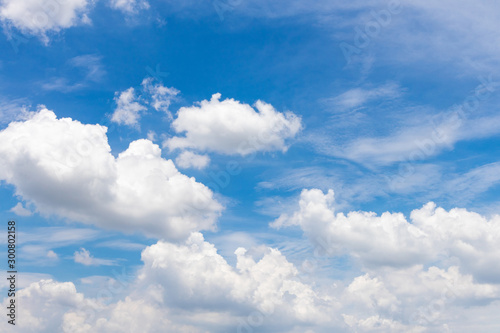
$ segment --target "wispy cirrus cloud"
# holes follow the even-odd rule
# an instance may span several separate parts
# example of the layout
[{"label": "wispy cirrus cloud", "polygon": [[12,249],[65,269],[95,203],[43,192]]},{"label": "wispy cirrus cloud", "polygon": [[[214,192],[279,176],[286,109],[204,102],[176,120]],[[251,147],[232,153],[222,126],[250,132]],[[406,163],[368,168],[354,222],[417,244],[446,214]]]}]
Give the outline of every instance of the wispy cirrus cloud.
[{"label": "wispy cirrus cloud", "polygon": [[402,88],[396,83],[387,83],[373,88],[365,87],[353,88],[335,97],[323,99],[321,102],[325,104],[329,111],[335,113],[348,111],[362,107],[367,103],[379,100],[391,100],[400,97],[403,92]]},{"label": "wispy cirrus cloud", "polygon": [[93,54],[75,56],[66,62],[66,71],[69,73],[65,76],[59,76],[53,77],[42,83],[41,84],[42,89],[49,91],[58,91],[66,93],[75,91],[87,88],[93,84],[101,82],[105,76],[106,72],[102,63],[102,59],[100,56]]},{"label": "wispy cirrus cloud", "polygon": [[116,260],[102,259],[93,257],[90,253],[89,251],[82,247],[79,251],[75,251],[73,258],[75,263],[79,263],[84,265],[87,266],[112,266],[117,265]]}]

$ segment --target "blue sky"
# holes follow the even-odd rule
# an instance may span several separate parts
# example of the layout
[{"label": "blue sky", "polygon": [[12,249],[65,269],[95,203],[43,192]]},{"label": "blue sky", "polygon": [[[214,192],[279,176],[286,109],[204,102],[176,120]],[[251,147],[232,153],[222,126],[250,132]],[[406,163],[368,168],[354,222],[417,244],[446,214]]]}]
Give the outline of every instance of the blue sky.
[{"label": "blue sky", "polygon": [[[499,257],[500,130],[499,93],[498,5],[492,2],[441,1],[437,3],[386,1],[261,1],[229,0],[176,2],[135,0],[72,1],[2,0],[0,6],[3,33],[0,39],[0,174],[1,218],[17,220],[21,299],[26,306],[19,317],[19,329],[28,332],[135,332],[141,318],[156,318],[140,332],[225,332],[249,329],[262,332],[469,331],[495,332],[500,324],[494,315],[500,303],[500,272],[494,267]],[[58,303],[50,319],[38,306]],[[124,314],[131,321],[123,327],[115,320]],[[406,290],[411,277],[419,297]],[[442,298],[445,288],[451,288],[454,298]],[[262,323],[251,320],[251,314],[264,318]],[[109,287],[113,282],[123,286],[118,291]],[[436,301],[442,309],[429,311]],[[61,303],[60,294],[73,301]],[[483,323],[470,319],[480,314]],[[139,307],[142,315],[129,314]],[[100,314],[88,315],[89,307]]]}]

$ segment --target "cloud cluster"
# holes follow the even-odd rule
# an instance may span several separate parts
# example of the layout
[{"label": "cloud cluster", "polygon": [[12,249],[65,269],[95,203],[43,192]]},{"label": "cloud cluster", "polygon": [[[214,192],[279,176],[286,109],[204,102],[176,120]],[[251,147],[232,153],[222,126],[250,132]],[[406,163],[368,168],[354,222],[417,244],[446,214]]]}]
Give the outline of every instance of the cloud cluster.
[{"label": "cloud cluster", "polygon": [[[188,308],[195,306],[208,310],[222,307],[235,312],[256,309],[266,314],[273,314],[278,311],[286,313],[288,317],[307,322],[318,322],[326,320],[327,315],[321,307],[329,301],[317,296],[310,287],[297,280],[298,271],[278,250],[270,248],[260,248],[260,260],[256,261],[246,249],[238,248],[235,253],[237,257],[236,269],[230,266],[213,245],[205,241],[201,233],[193,233],[183,246],[176,245],[164,242],[160,242],[144,250],[142,256],[144,266],[139,274],[139,284],[147,286],[161,284],[165,287],[162,294],[162,302]],[[283,300],[287,294],[288,301]]]},{"label": "cloud cluster", "polygon": [[164,112],[168,118],[173,118],[168,108],[172,102],[179,93],[178,89],[166,87],[161,83],[154,83],[153,78],[146,78],[142,81],[141,88],[141,92],[139,95],[135,88],[131,87],[121,92],[117,92],[115,99],[117,106],[110,120],[119,124],[138,127],[141,116],[148,110],[147,104],[157,111]]},{"label": "cloud cluster", "polygon": [[301,118],[291,112],[281,113],[277,111],[269,104],[259,101],[255,103],[256,110],[247,104],[243,104],[233,99],[220,100],[221,94],[213,94],[211,101],[203,100],[198,106],[186,107],[181,108],[172,124],[173,129],[180,134],[184,132],[185,136],[175,136],[164,141],[163,146],[172,150],[189,148],[201,151],[209,151],[232,155],[238,154],[243,156],[260,151],[286,151],[288,147],[286,143],[286,139],[292,139],[302,129]]},{"label": "cloud cluster", "polygon": [[137,100],[135,89],[131,87],[120,93],[116,95],[115,100],[116,104],[116,108],[110,120],[119,124],[130,125],[137,125],[140,117],[140,113],[146,111],[147,109],[144,105],[140,104]]},{"label": "cloud cluster", "polygon": [[447,211],[431,202],[411,212],[409,222],[402,213],[384,213],[380,216],[369,212],[350,212],[346,215],[342,213],[335,213],[334,204],[334,194],[331,189],[325,195],[320,189],[302,190],[299,203],[299,209],[292,214],[283,214],[270,225],[275,228],[298,225],[311,240],[315,246],[331,256],[347,254],[357,259],[367,268],[384,266],[398,268],[435,263],[439,262],[445,265],[458,264],[462,269],[481,281],[500,283],[500,271],[494,263],[500,260],[500,251],[497,245],[500,241],[500,216],[495,216],[489,220],[479,214],[458,208]]},{"label": "cloud cluster", "polygon": [[100,227],[132,232],[139,230],[147,235],[171,240],[186,238],[192,231],[213,229],[222,207],[212,196],[212,192],[204,185],[180,173],[172,161],[163,159],[159,147],[148,140],[136,140],[116,158],[111,154],[106,135],[106,128],[99,125],[86,125],[68,118],[58,119],[52,111],[43,108],[29,119],[23,122],[13,122],[0,133],[0,179],[15,186],[16,194],[34,205],[38,211],[44,214],[55,214],[71,220],[94,224]]},{"label": "cloud cluster", "polygon": [[[327,311],[331,300],[327,297],[319,297],[309,286],[298,281],[296,268],[276,249],[262,248],[257,253],[261,260],[255,260],[252,254],[242,248],[237,250],[237,267],[233,268],[217,252],[217,248],[205,241],[201,233],[193,233],[185,243],[178,245],[161,241],[145,249],[142,255],[144,266],[138,273],[136,281],[129,285],[128,295],[122,300],[106,304],[99,296],[106,295],[118,288],[119,281],[114,281],[98,290],[96,298],[86,298],[78,292],[72,282],[59,283],[51,280],[43,280],[33,283],[18,293],[19,302],[28,303],[21,311],[24,322],[20,326],[21,332],[48,332],[53,331],[76,332],[162,332],[168,327],[169,332],[213,332],[236,329],[240,331],[271,325],[277,331],[285,332],[297,325],[310,325],[330,320]],[[52,304],[50,316],[47,315],[48,304]],[[282,322],[283,317],[288,319],[287,323]]]},{"label": "cloud cluster", "polygon": [[[439,332],[448,329],[459,332],[467,332],[461,328],[468,316],[481,307],[483,322],[478,328],[497,327],[491,325],[500,306],[500,289],[498,284],[477,283],[471,275],[463,275],[457,266],[425,268],[421,265],[398,268],[393,267],[372,269],[345,281],[328,279],[326,284],[308,284],[305,280],[306,271],[298,269],[276,249],[260,246],[249,249],[240,248],[235,251],[236,265],[232,267],[200,233],[194,232],[184,243],[174,244],[162,241],[146,248],[142,254],[143,267],[139,270],[133,283],[111,280],[97,288],[95,297],[91,298],[77,292],[72,282],[63,283],[47,280],[32,283],[18,293],[23,321],[19,326],[20,332],[137,332],[139,328],[143,332],[159,332],[167,327],[172,332],[249,332],[253,331],[272,332],[397,332]],[[122,290],[126,286],[124,297],[111,301],[103,296]]]}]

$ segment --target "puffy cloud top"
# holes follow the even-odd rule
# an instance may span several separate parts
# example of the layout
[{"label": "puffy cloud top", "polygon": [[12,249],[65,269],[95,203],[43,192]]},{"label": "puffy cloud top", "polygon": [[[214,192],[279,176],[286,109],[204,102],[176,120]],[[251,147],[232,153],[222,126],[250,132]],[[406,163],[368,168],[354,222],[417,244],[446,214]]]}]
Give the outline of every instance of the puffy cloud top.
[{"label": "puffy cloud top", "polygon": [[332,256],[347,253],[358,259],[367,267],[376,267],[380,266],[401,267],[419,264],[427,264],[438,261],[459,262],[465,271],[473,274],[476,279],[492,282],[499,282],[500,271],[495,263],[500,259],[500,251],[497,246],[500,241],[500,217],[496,216],[489,220],[476,213],[457,208],[447,211],[431,202],[412,212],[408,222],[402,213],[384,213],[380,216],[369,212],[351,212],[346,215],[342,213],[336,214],[334,210],[334,194],[331,189],[326,195],[320,189],[302,190],[298,210],[292,214],[283,214],[270,225],[278,229],[285,226],[299,226],[318,248]]},{"label": "puffy cloud top", "polygon": [[131,232],[138,230],[150,236],[172,240],[186,238],[192,231],[213,229],[222,207],[213,197],[212,192],[204,185],[180,173],[171,160],[161,158],[161,149],[149,140],[140,140],[132,142],[129,147],[116,158],[110,152],[106,134],[106,127],[98,125],[86,125],[68,118],[58,119],[52,111],[43,108],[26,121],[12,123],[0,133],[0,178],[15,186],[17,194],[26,200],[34,203],[39,212],[46,214],[55,214],[73,220],[94,224],[101,227]]},{"label": "puffy cloud top", "polygon": [[286,140],[294,137],[302,127],[300,118],[291,112],[281,113],[276,111],[271,105],[258,100],[255,104],[257,112],[248,104],[243,104],[233,99],[220,100],[221,94],[217,93],[213,95],[210,101],[204,100],[198,106],[184,107],[178,111],[177,118],[173,121],[172,126],[177,133],[185,133],[184,137],[174,137],[166,140],[163,145],[171,149],[181,149],[190,148],[205,151],[212,151],[230,155],[235,154],[245,155],[259,151],[287,150]]}]

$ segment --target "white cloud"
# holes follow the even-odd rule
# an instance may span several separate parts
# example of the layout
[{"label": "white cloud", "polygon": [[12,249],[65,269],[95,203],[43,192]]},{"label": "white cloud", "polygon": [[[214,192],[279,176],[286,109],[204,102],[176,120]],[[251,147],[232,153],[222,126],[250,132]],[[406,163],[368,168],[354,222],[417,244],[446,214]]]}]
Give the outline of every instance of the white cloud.
[{"label": "white cloud", "polygon": [[175,167],[173,161],[162,159],[160,147],[147,140],[133,141],[127,150],[114,157],[107,142],[106,128],[99,125],[85,125],[68,118],[57,119],[52,111],[43,109],[27,121],[11,123],[6,129],[0,132],[0,179],[15,186],[17,195],[34,205],[41,214],[55,214],[73,220],[128,232],[140,231],[150,236],[168,239],[182,239],[197,230],[213,230],[222,207],[213,197],[211,192],[207,187],[180,173]]},{"label": "white cloud", "polygon": [[92,3],[87,0],[71,0],[61,1],[53,0],[49,1],[41,0],[4,0],[0,7],[0,19],[8,25],[11,25],[25,32],[40,36],[46,42],[48,42],[47,32],[55,32],[83,23],[91,23],[87,15],[90,9]]},{"label": "white cloud", "polygon": [[140,113],[144,112],[148,109],[146,107],[138,102],[135,92],[135,89],[131,87],[131,88],[116,94],[115,99],[117,106],[112,116],[111,120],[119,124],[123,124],[131,126],[137,126],[140,117]]},{"label": "white cloud", "polygon": [[401,129],[384,137],[372,137],[358,138],[347,144],[345,148],[340,149],[338,155],[367,165],[387,165],[401,161],[418,161],[427,159],[452,146],[458,139],[458,135],[462,126],[461,121],[457,118],[450,117],[437,124],[422,124],[405,126]]},{"label": "white cloud", "polygon": [[96,244],[96,246],[101,247],[107,247],[109,248],[122,250],[129,251],[133,251],[145,249],[146,245],[138,243],[131,242],[126,240],[122,240],[118,239],[119,240],[112,240],[106,241]]},{"label": "white cloud", "polygon": [[85,54],[87,55],[76,56],[69,60],[69,64],[74,67],[83,69],[85,73],[85,80],[92,81],[96,82],[101,80],[106,73],[103,67],[102,61],[100,56],[93,54]]},{"label": "white cloud", "polygon": [[347,254],[357,259],[367,268],[386,266],[391,267],[401,267],[439,262],[446,264],[457,262],[464,271],[472,274],[478,280],[499,282],[500,271],[494,263],[500,260],[500,252],[496,245],[500,240],[500,216],[488,220],[478,214],[457,208],[447,211],[438,207],[432,202],[419,209],[412,211],[410,223],[401,213],[385,213],[380,216],[367,212],[334,213],[334,195],[332,189],[326,194],[319,190],[302,190],[298,210],[291,215],[283,214],[270,225],[275,228],[298,225],[317,247],[331,256]]},{"label": "white cloud", "polygon": [[15,213],[16,215],[21,216],[31,216],[32,214],[32,212],[28,209],[25,208],[21,202],[18,202],[15,206],[10,209],[10,211]]},{"label": "white cloud", "polygon": [[86,266],[116,265],[116,262],[113,260],[111,260],[95,258],[91,255],[89,251],[84,248],[81,248],[80,251],[75,251],[74,256],[74,260],[76,263],[80,263]]},{"label": "white cloud", "polygon": [[[202,333],[207,331],[187,325],[173,323],[170,319],[171,315],[167,309],[155,306],[143,300],[133,300],[127,297],[123,300],[107,305],[102,300],[99,296],[95,298],[87,298],[81,293],[77,292],[75,285],[70,282],[59,282],[49,279],[45,279],[33,283],[16,294],[16,302],[23,305],[17,307],[16,331],[23,333],[50,333],[54,332],[73,333],[104,333],[137,332],[157,333],[164,332],[166,326],[172,333]],[[7,321],[3,319],[0,323],[0,330],[8,332],[11,328]],[[115,289],[109,286],[100,291],[110,292]],[[2,306],[6,307],[9,300],[5,298]]]},{"label": "white cloud", "polygon": [[385,99],[383,100],[392,99],[401,96],[401,88],[397,84],[389,83],[375,88],[355,88],[347,91],[333,98],[325,99],[324,101],[327,105],[331,105],[333,108],[333,112],[343,111],[349,109],[359,108],[365,104],[374,100]]},{"label": "white cloud", "polygon": [[457,106],[445,112],[439,112],[433,116],[427,115],[410,116],[401,121],[387,120],[394,123],[385,130],[386,135],[358,136],[343,142],[336,141],[331,138],[331,134],[321,135],[310,134],[310,140],[321,153],[348,159],[370,167],[388,166],[397,162],[406,162],[413,163],[429,159],[447,149],[452,149],[457,142],[489,137],[500,134],[499,127],[494,125],[500,121],[499,115],[470,116],[462,110],[463,106]]},{"label": "white cloud", "polygon": [[148,9],[150,6],[148,2],[144,0],[109,0],[111,8],[122,11],[122,12],[129,13],[129,14],[136,13],[140,10],[144,9]]},{"label": "white cloud", "polygon": [[459,198],[463,202],[467,202],[477,196],[478,194],[483,193],[500,183],[500,162],[496,162],[477,167],[470,170],[463,174],[455,175],[450,179],[444,182],[436,192],[438,196],[446,196],[454,198]]},{"label": "white cloud", "polygon": [[202,169],[206,167],[210,162],[210,158],[206,155],[201,155],[188,151],[183,151],[176,159],[176,165],[177,165],[181,168],[191,168]]},{"label": "white cloud", "polygon": [[115,93],[115,99],[117,106],[112,116],[111,120],[120,124],[132,126],[138,126],[138,124],[142,114],[146,112],[149,108],[145,105],[149,105],[154,109],[165,113],[170,120],[172,117],[169,107],[176,97],[180,92],[176,89],[172,87],[166,87],[161,83],[153,83],[154,79],[152,78],[146,78],[142,81],[140,93],[136,92],[136,89],[132,87],[125,90],[119,93]]},{"label": "white cloud", "polygon": [[[100,277],[102,286],[88,291],[97,295],[95,299],[83,297],[70,282],[62,283],[46,280],[33,283],[18,293],[18,301],[24,305],[20,310],[20,332],[54,332],[61,326],[63,332],[112,332],[135,331],[139,324],[142,332],[151,333],[168,326],[171,332],[209,332],[257,330],[264,332],[350,332],[354,330],[361,332],[427,332],[442,331],[446,324],[451,327],[472,326],[467,318],[479,307],[484,315],[480,327],[488,323],[492,333],[499,325],[496,314],[499,308],[500,290],[499,285],[477,283],[472,275],[464,275],[456,265],[446,268],[418,265],[407,267],[377,267],[346,281],[328,280],[325,285],[319,284],[310,285],[303,282],[306,271],[299,272],[278,250],[262,246],[247,249],[239,248],[235,252],[237,258],[236,267],[230,266],[213,245],[205,241],[201,233],[194,233],[183,244],[173,244],[162,241],[146,248],[142,253],[143,266],[138,272],[135,282],[122,284],[120,289],[121,301],[104,302],[109,295],[117,295],[117,281]],[[99,282],[94,278],[82,279],[82,283]],[[314,278],[319,282],[319,277],[315,273]]]},{"label": "white cloud", "polygon": [[[52,280],[41,280],[38,282],[34,282],[24,289],[16,292],[16,302],[24,305],[18,307],[16,323],[16,328],[22,332],[56,332],[60,331],[60,326],[63,321],[63,314],[70,309],[81,309],[85,308],[94,309],[98,309],[99,305],[92,301],[84,298],[83,294],[77,292],[75,286],[70,282],[59,283]],[[0,326],[6,331],[9,324],[5,321],[1,321]],[[3,307],[6,307],[8,300],[6,297],[3,303]]]},{"label": "white cloud", "polygon": [[53,250],[49,250],[46,255],[47,257],[47,258],[55,260],[59,259],[58,255]]},{"label": "white cloud", "polygon": [[54,247],[61,247],[97,239],[102,237],[100,231],[86,228],[53,227],[43,227],[41,228],[31,228],[29,232],[21,231],[19,236],[23,238],[23,244],[36,243],[40,243],[50,245]]},{"label": "white cloud", "polygon": [[29,104],[28,100],[24,99],[17,99],[11,100],[4,98],[0,95],[0,124],[7,124],[13,121],[20,120],[24,120],[30,117],[31,112],[27,109],[26,105],[30,105]]},{"label": "white cloud", "polygon": [[[184,245],[177,245],[161,242],[145,249],[141,255],[145,265],[139,273],[138,286],[162,285],[160,299],[167,304],[188,308],[195,306],[208,310],[219,308],[236,314],[246,308],[255,309],[266,315],[287,316],[290,321],[316,323],[326,321],[328,317],[326,305],[331,299],[318,296],[310,287],[300,282],[297,278],[298,271],[278,250],[264,247],[250,251],[239,247],[235,252],[237,259],[236,270],[232,267],[217,253],[217,249],[211,244],[205,241],[201,233],[193,233]],[[256,261],[252,255],[258,256],[260,260]]]},{"label": "white cloud", "polygon": [[146,94],[149,94],[150,98],[149,104],[157,111],[161,111],[167,114],[167,115],[171,120],[172,116],[169,110],[170,105],[172,102],[180,92],[180,91],[172,87],[166,87],[161,83],[153,84],[154,78],[145,78],[142,83],[142,87]]},{"label": "white cloud", "polygon": [[155,131],[149,130],[151,131],[148,131],[147,135],[147,139],[152,142],[155,142],[157,138],[157,135]]},{"label": "white cloud", "polygon": [[220,100],[221,94],[214,94],[210,101],[205,100],[199,103],[199,106],[183,107],[177,112],[177,118],[173,121],[172,126],[177,133],[185,133],[185,137],[175,137],[167,139],[162,145],[172,150],[190,148],[202,151],[212,151],[231,155],[235,154],[246,155],[254,152],[263,151],[287,150],[286,140],[295,137],[302,127],[300,118],[291,112],[281,113],[276,111],[272,106],[261,101],[257,101],[255,105],[257,112],[248,104],[243,104],[233,99]]}]

